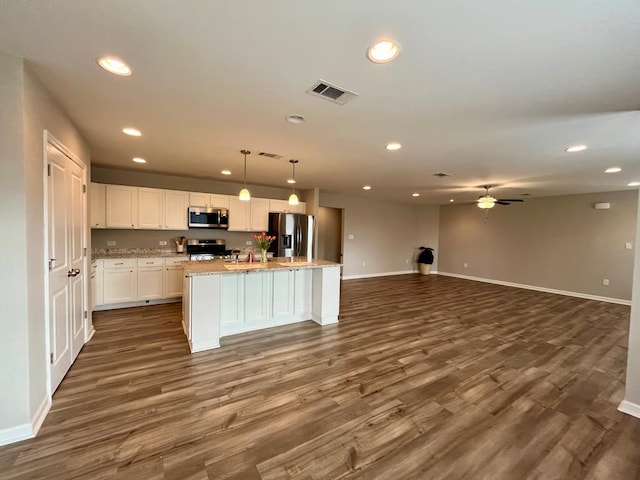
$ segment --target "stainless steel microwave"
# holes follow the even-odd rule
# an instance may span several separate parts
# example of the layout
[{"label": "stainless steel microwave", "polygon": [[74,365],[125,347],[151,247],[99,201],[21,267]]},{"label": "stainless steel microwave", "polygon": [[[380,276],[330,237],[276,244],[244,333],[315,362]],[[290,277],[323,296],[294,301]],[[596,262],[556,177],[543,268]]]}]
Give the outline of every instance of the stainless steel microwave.
[{"label": "stainless steel microwave", "polygon": [[228,210],[223,208],[190,206],[188,210],[188,224],[189,228],[217,228],[224,229],[228,228]]}]

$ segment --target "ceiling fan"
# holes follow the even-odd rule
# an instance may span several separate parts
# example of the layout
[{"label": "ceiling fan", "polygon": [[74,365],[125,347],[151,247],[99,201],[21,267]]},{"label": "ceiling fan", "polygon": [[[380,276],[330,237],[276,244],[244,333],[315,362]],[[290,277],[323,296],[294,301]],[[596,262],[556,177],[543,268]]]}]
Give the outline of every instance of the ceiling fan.
[{"label": "ceiling fan", "polygon": [[525,200],[519,199],[507,199],[497,198],[490,194],[489,189],[493,186],[489,185],[482,186],[485,190],[484,195],[480,196],[477,201],[477,206],[482,209],[489,209],[493,208],[496,204],[503,205],[509,205],[514,202],[522,202]]}]

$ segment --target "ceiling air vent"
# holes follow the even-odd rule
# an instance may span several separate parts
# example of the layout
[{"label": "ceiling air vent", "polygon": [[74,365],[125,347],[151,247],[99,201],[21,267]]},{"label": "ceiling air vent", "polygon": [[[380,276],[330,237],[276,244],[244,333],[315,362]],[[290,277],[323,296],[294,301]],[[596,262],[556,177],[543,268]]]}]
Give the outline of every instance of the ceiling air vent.
[{"label": "ceiling air vent", "polygon": [[283,156],[276,154],[264,152],[259,152],[258,155],[260,156],[264,156],[270,158],[276,159],[280,159],[284,158]]},{"label": "ceiling air vent", "polygon": [[334,84],[332,84],[323,80],[319,80],[306,90],[307,93],[313,96],[319,97],[340,105],[343,105],[355,98],[359,94],[347,90]]}]

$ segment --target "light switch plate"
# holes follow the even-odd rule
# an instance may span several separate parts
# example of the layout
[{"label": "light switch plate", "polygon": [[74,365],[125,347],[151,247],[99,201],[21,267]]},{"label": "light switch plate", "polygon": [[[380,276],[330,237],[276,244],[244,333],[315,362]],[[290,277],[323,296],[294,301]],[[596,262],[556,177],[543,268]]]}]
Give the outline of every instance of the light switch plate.
[{"label": "light switch plate", "polygon": [[353,234],[349,234],[348,237],[349,240],[353,240],[354,239],[354,235]]},{"label": "light switch plate", "polygon": [[116,241],[107,241],[106,243],[108,247],[112,247],[116,246]]},{"label": "light switch plate", "polygon": [[626,242],[625,244],[625,248],[629,250],[633,249],[632,248],[632,243],[630,242]]}]

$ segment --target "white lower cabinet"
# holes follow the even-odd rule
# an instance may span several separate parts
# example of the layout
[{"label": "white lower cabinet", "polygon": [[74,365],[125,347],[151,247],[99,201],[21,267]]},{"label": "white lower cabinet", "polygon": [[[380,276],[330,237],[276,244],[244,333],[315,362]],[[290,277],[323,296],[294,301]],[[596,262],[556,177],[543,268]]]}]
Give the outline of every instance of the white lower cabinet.
[{"label": "white lower cabinet", "polygon": [[146,258],[137,260],[137,284],[138,300],[146,300],[159,299],[164,297],[164,259],[160,258]]},{"label": "white lower cabinet", "polygon": [[165,258],[164,277],[164,298],[174,298],[182,296],[183,286],[183,268],[181,264],[186,259],[182,258],[175,259],[171,258]]},{"label": "white lower cabinet", "polygon": [[186,261],[186,257],[177,257],[173,258],[154,258],[102,259],[92,260],[91,289],[92,307],[97,307],[134,302],[180,298],[183,290],[183,270],[181,262]]},{"label": "white lower cabinet", "polygon": [[184,279],[183,308],[183,323],[192,353],[220,347],[220,337],[313,319],[319,326],[338,323],[340,287],[340,265],[317,268],[292,268],[230,273],[215,273],[190,276]]},{"label": "white lower cabinet", "polygon": [[129,302],[137,300],[137,265],[135,259],[105,259],[103,270],[103,303],[105,304]]},{"label": "white lower cabinet", "polygon": [[291,270],[286,269],[263,272],[252,271],[236,273],[221,274],[220,303],[220,335],[224,336],[272,326],[281,325],[311,318],[312,278],[312,273],[310,269]]},{"label": "white lower cabinet", "polygon": [[295,269],[293,273],[295,289],[294,290],[294,300],[293,313],[296,318],[310,318],[312,309],[313,269]]},{"label": "white lower cabinet", "polygon": [[272,303],[272,317],[275,322],[288,321],[293,318],[294,310],[294,271],[290,270],[274,270],[273,273]]},{"label": "white lower cabinet", "polygon": [[92,309],[97,305],[101,305],[104,303],[103,296],[104,289],[103,288],[103,259],[98,259],[91,262],[90,290],[91,300],[90,304]]}]

